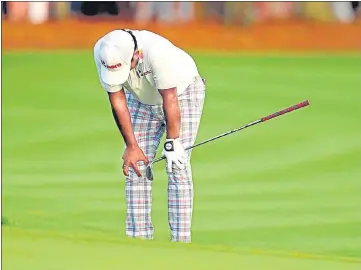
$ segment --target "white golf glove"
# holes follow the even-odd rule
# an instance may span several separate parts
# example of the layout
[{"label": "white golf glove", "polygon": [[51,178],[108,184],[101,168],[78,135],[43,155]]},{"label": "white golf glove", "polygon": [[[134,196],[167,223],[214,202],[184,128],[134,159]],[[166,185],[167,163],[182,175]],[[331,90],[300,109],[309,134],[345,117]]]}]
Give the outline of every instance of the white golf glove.
[{"label": "white golf glove", "polygon": [[166,157],[167,169],[168,172],[172,172],[172,167],[173,163],[175,164],[177,168],[181,170],[185,169],[187,159],[185,151],[179,139],[178,138],[176,139],[167,139],[165,143],[164,144],[164,149],[162,154]]}]

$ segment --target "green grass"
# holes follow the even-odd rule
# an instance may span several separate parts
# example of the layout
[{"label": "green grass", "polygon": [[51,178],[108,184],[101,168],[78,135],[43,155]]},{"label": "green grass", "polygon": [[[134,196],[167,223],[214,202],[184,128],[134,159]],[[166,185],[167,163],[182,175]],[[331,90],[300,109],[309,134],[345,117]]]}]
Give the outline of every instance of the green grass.
[{"label": "green grass", "polygon": [[3,270],[35,269],[39,270],[68,269],[167,269],[270,269],[274,270],[313,269],[358,269],[361,261],[361,139],[360,117],[361,113],[360,55],[336,56],[318,55],[288,56],[261,56],[194,54],[201,72],[207,79],[207,97],[198,142],[309,98],[311,106],[214,142],[195,150],[192,161],[196,195],[193,224],[193,241],[192,245],[170,244],[167,217],[167,185],[163,162],[155,166],[153,218],[155,229],[155,241],[149,242],[125,239],[125,223],[124,178],[121,173],[122,140],[113,121],[105,93],[99,85],[91,52],[49,52],[45,53],[4,53],[2,61],[3,82],[2,89],[2,206],[7,222],[2,228]]}]

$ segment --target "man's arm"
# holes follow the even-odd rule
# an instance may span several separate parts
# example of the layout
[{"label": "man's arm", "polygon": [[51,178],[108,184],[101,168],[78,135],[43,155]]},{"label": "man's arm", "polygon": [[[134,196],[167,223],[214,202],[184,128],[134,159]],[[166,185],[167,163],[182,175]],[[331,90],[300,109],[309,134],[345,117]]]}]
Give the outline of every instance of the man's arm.
[{"label": "man's arm", "polygon": [[167,137],[162,154],[166,156],[167,160],[167,171],[173,171],[172,167],[174,163],[179,169],[184,169],[186,162],[186,155],[182,145],[180,141],[181,115],[178,101],[177,92],[177,88],[170,88],[168,89],[158,90],[163,98],[163,109],[165,116],[167,132]]},{"label": "man's arm", "polygon": [[149,56],[154,80],[155,84],[163,99],[163,110],[165,115],[167,134],[167,138],[164,147],[163,154],[167,160],[167,171],[173,171],[173,164],[180,169],[184,169],[187,161],[187,157],[182,144],[180,136],[181,120],[181,113],[177,93],[178,73],[181,71],[176,63],[172,61],[174,51],[173,47],[165,46],[156,47]]},{"label": "man's arm", "polygon": [[169,89],[164,89],[159,91],[163,99],[163,110],[165,114],[167,133],[167,139],[174,139],[179,138],[180,135],[181,117],[177,94],[177,89],[175,88],[171,88]]},{"label": "man's arm", "polygon": [[178,73],[181,71],[176,63],[171,59],[174,58],[174,50],[173,46],[163,45],[159,45],[151,50],[149,57],[150,64],[155,85],[162,97],[163,101],[163,110],[165,115],[165,119],[167,124],[167,139],[174,139],[179,138],[180,134],[181,120],[181,114],[178,102],[177,89],[176,87],[178,82]]},{"label": "man's arm", "polygon": [[138,145],[133,131],[130,114],[126,103],[126,99],[125,94],[123,88],[121,91],[113,92],[108,94],[112,109],[113,116],[116,123],[122,135],[126,145],[126,149],[123,155],[124,164],[123,165],[123,171],[124,175],[129,176],[129,167],[133,167],[136,174],[141,178],[141,173],[138,167],[137,162],[142,160],[147,166],[148,162],[148,159]]},{"label": "man's arm", "polygon": [[123,137],[125,143],[128,148],[138,147],[134,134],[132,126],[131,119],[127,105],[124,90],[122,89],[121,91],[110,93],[108,93],[109,100],[111,105],[114,119]]}]

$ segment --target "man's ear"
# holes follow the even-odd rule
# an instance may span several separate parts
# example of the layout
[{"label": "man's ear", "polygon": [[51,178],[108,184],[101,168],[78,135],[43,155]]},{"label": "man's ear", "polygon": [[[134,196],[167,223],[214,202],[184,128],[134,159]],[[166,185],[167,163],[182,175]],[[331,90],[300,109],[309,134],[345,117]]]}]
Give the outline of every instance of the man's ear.
[{"label": "man's ear", "polygon": [[137,59],[139,56],[139,50],[138,49],[134,52],[133,57],[135,59]]},{"label": "man's ear", "polygon": [[133,54],[131,61],[131,68],[134,68],[135,67],[137,62],[138,62],[139,56],[139,52],[137,49]]}]

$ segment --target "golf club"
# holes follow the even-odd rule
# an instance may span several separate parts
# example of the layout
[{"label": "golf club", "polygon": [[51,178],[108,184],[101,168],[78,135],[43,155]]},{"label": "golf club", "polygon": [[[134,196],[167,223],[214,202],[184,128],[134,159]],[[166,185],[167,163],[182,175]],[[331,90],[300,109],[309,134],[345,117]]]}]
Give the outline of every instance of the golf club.
[{"label": "golf club", "polygon": [[[264,122],[279,116],[293,111],[307,106],[310,104],[309,101],[310,100],[306,100],[302,102],[282,110],[261,118],[257,120],[240,127],[211,138],[207,140],[200,142],[189,147],[185,148],[186,151],[199,146],[220,138],[239,131],[251,126]],[[152,181],[153,179],[153,164],[165,159],[165,155],[150,162],[146,169],[146,178]]]}]

